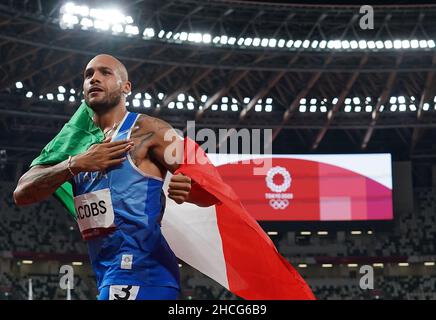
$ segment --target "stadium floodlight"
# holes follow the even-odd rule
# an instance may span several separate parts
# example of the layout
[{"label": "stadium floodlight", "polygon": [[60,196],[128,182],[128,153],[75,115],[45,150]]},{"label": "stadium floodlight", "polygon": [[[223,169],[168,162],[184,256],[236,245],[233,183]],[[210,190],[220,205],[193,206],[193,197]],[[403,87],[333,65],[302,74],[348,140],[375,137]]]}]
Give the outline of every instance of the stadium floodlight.
[{"label": "stadium floodlight", "polygon": [[409,265],[409,263],[405,262],[401,262],[403,263],[398,263],[398,266],[403,267],[408,267]]},{"label": "stadium floodlight", "polygon": [[374,41],[371,40],[367,42],[367,45],[369,49],[375,49],[376,47],[376,45]]},{"label": "stadium floodlight", "polygon": [[376,267],[383,268],[384,266],[384,264],[382,263],[373,263],[373,266]]},{"label": "stadium floodlight", "polygon": [[316,105],[311,105],[309,111],[313,113],[314,111],[315,113],[317,109]]},{"label": "stadium floodlight", "polygon": [[283,39],[279,39],[278,44],[277,42],[277,46],[280,48],[283,48],[285,45],[286,41]]},{"label": "stadium floodlight", "polygon": [[356,49],[360,46],[358,46],[358,42],[356,40],[352,40],[351,42],[350,40],[350,45],[351,49]]},{"label": "stadium floodlight", "polygon": [[362,108],[361,106],[356,106],[354,110],[356,112],[361,112]]},{"label": "stadium floodlight", "polygon": [[415,112],[417,110],[416,105],[412,104],[411,105],[410,103],[409,108],[412,112]]},{"label": "stadium floodlight", "polygon": [[64,101],[65,99],[64,94],[60,93],[58,94],[57,95],[57,100],[60,101]]},{"label": "stadium floodlight", "polygon": [[82,262],[76,261],[71,263],[73,264],[71,265],[76,266],[81,266],[84,264]]},{"label": "stadium floodlight", "polygon": [[238,101],[234,98],[232,98],[232,103],[237,103]]},{"label": "stadium floodlight", "polygon": [[365,111],[368,112],[372,112],[372,106],[370,105],[366,105],[365,107]]},{"label": "stadium floodlight", "polygon": [[181,32],[180,35],[180,40],[182,41],[186,41],[188,37],[188,33],[184,32]]},{"label": "stadium floodlight", "polygon": [[358,267],[358,264],[350,263],[346,265],[350,268],[353,268]]},{"label": "stadium floodlight", "polygon": [[189,102],[193,102],[196,100],[191,96],[189,94],[188,99]]},{"label": "stadium floodlight", "polygon": [[237,45],[242,46],[245,40],[244,38],[239,38],[237,42]]},{"label": "stadium floodlight", "polygon": [[265,111],[267,112],[271,112],[272,110],[272,105],[268,104],[265,106]]},{"label": "stadium floodlight", "polygon": [[159,93],[158,94],[158,99],[161,100],[163,99],[165,95],[163,95],[165,94],[161,92]]},{"label": "stadium floodlight", "polygon": [[261,41],[261,39],[259,38],[254,38],[253,41],[252,45],[257,47],[258,46],[260,45]]},{"label": "stadium floodlight", "polygon": [[348,49],[350,48],[350,44],[349,41],[345,40],[343,40],[342,43],[342,48],[344,49]]},{"label": "stadium floodlight", "polygon": [[404,112],[408,109],[407,108],[405,104],[400,104],[399,106],[399,110],[400,112]]},{"label": "stadium floodlight", "polygon": [[22,260],[22,264],[33,264],[33,261],[31,260]]},{"label": "stadium floodlight", "polygon": [[16,82],[15,85],[17,89],[22,89],[23,87],[23,83],[19,81],[20,82]]},{"label": "stadium floodlight", "polygon": [[383,112],[385,107],[386,106],[382,105],[381,106],[379,110],[381,112]]},{"label": "stadium floodlight", "polygon": [[247,37],[249,38],[245,38],[244,43],[245,46],[250,46],[252,44],[252,40],[254,39]]},{"label": "stadium floodlight", "polygon": [[69,98],[69,102],[75,102],[75,97],[74,96],[70,96]]},{"label": "stadium floodlight", "polygon": [[144,32],[143,33],[144,38],[151,38],[155,36],[155,32],[153,28],[145,28]]},{"label": "stadium floodlight", "polygon": [[306,104],[306,98],[301,98],[300,100],[300,104]]},{"label": "stadium floodlight", "polygon": [[221,111],[227,111],[228,109],[228,104],[221,104]]},{"label": "stadium floodlight", "polygon": [[33,95],[34,94],[30,91],[29,90],[26,94],[26,98],[31,98]]},{"label": "stadium floodlight", "polygon": [[221,101],[224,103],[228,103],[228,97],[222,97]]},{"label": "stadium floodlight", "polygon": [[300,105],[299,110],[301,112],[306,112],[307,108],[305,105]]},{"label": "stadium floodlight", "polygon": [[311,235],[311,232],[309,231],[302,231],[301,230],[300,235]]},{"label": "stadium floodlight", "polygon": [[338,100],[338,98],[336,97],[332,100],[332,104],[337,104]]},{"label": "stadium floodlight", "polygon": [[216,44],[219,43],[220,39],[220,36],[215,36],[212,41],[215,45]]},{"label": "stadium floodlight", "polygon": [[251,99],[249,97],[245,97],[243,101],[244,104],[248,104],[249,103]]},{"label": "stadium floodlight", "polygon": [[367,47],[367,42],[364,40],[360,40],[358,43],[360,49],[366,49]]},{"label": "stadium floodlight", "polygon": [[204,34],[203,33],[202,38],[203,43],[207,43],[205,44],[211,43],[212,38],[210,34]]},{"label": "stadium floodlight", "polygon": [[327,46],[329,49],[333,49],[334,47],[334,40],[329,40],[327,44]]},{"label": "stadium floodlight", "polygon": [[427,43],[429,48],[434,48],[436,45],[434,40],[428,40]]},{"label": "stadium floodlight", "polygon": [[356,104],[360,104],[360,98],[358,97],[354,97],[353,99],[353,103]]},{"label": "stadium floodlight", "polygon": [[83,30],[86,30],[93,27],[94,23],[93,20],[85,17],[81,19],[80,24]]},{"label": "stadium floodlight", "polygon": [[192,102],[188,102],[187,105],[188,110],[193,110],[194,108],[194,104]]},{"label": "stadium floodlight", "polygon": [[149,100],[153,99],[152,98],[150,94],[146,92],[145,94],[144,92],[144,95],[145,99]]},{"label": "stadium floodlight", "polygon": [[393,96],[392,96],[389,101],[391,104],[395,104],[397,100],[397,97]]},{"label": "stadium floodlight", "polygon": [[309,48],[310,44],[310,41],[308,40],[304,40],[302,44],[302,47],[305,48]]},{"label": "stadium floodlight", "polygon": [[382,49],[384,48],[384,44],[383,41],[378,40],[378,41],[375,42],[375,44],[377,48],[378,49]]},{"label": "stadium floodlight", "polygon": [[220,39],[220,43],[224,45],[226,45],[228,40],[228,37],[226,35],[222,35]]},{"label": "stadium floodlight", "polygon": [[70,29],[74,28],[75,25],[79,23],[79,19],[77,16],[70,14],[63,14],[61,18],[59,23],[61,28],[64,29]]},{"label": "stadium floodlight", "polygon": [[[158,34],[158,38],[163,38],[165,34],[165,31],[164,30],[160,30]],[[186,38],[187,36],[187,34],[183,32],[182,33],[182,34],[186,34]],[[185,39],[180,39],[183,40],[187,40]]]},{"label": "stadium floodlight", "polygon": [[262,103],[262,99],[258,99],[258,102],[257,103],[261,104]]},{"label": "stadium floodlight", "polygon": [[428,111],[430,106],[429,103],[424,103],[423,108],[424,111]]},{"label": "stadium floodlight", "polygon": [[327,41],[323,40],[319,43],[319,47],[322,49],[326,48],[327,45]]},{"label": "stadium floodlight", "polygon": [[402,40],[402,48],[406,49],[410,48],[410,44],[409,40]]},{"label": "stadium floodlight", "polygon": [[346,105],[344,109],[344,111],[348,113],[351,112],[351,105]]},{"label": "stadium floodlight", "polygon": [[46,96],[48,100],[53,100],[54,98],[53,94],[52,93],[48,93]]},{"label": "stadium floodlight", "polygon": [[312,40],[311,47],[314,49],[316,49],[319,43],[319,41],[318,40],[314,40],[313,42]]},{"label": "stadium floodlight", "polygon": [[298,264],[298,267],[301,268],[307,268],[307,264]]},{"label": "stadium floodlight", "polygon": [[322,268],[331,268],[334,266],[331,264],[322,264]]},{"label": "stadium floodlight", "polygon": [[366,99],[364,99],[368,102],[371,102],[371,97],[366,97]]},{"label": "stadium floodlight", "polygon": [[401,49],[402,45],[402,41],[400,40],[394,40],[393,44],[395,49]]},{"label": "stadium floodlight", "polygon": [[263,47],[267,47],[268,45],[269,39],[265,38],[263,38],[261,42],[261,46]]},{"label": "stadium floodlight", "polygon": [[361,235],[362,233],[362,231],[356,230],[350,232],[352,233],[350,234],[355,235]]},{"label": "stadium floodlight", "polygon": [[180,101],[182,102],[185,101],[185,95],[182,93],[180,93],[177,98],[179,102]]},{"label": "stadium floodlight", "polygon": [[420,48],[427,48],[428,46],[427,41],[425,40],[420,40],[419,43]]},{"label": "stadium floodlight", "polygon": [[344,102],[346,103],[344,104],[350,104],[351,102],[351,98],[346,98]]},{"label": "stadium floodlight", "polygon": [[208,97],[206,95],[202,95],[201,98],[201,102],[204,103],[206,102]]},{"label": "stadium floodlight", "polygon": [[101,20],[94,20],[94,28],[97,29],[104,31],[110,30],[109,29],[109,23],[107,21]]},{"label": "stadium floodlight", "polygon": [[142,94],[140,93],[136,93],[134,97],[136,99],[141,99],[142,98]]},{"label": "stadium floodlight", "polygon": [[177,102],[176,105],[177,109],[180,109],[178,110],[183,109],[184,105],[182,102]]},{"label": "stadium floodlight", "polygon": [[272,98],[267,98],[266,101],[267,104],[272,104]]},{"label": "stadium floodlight", "polygon": [[234,111],[238,111],[238,107],[237,104],[232,104],[231,106],[231,110]]},{"label": "stadium floodlight", "polygon": [[262,105],[258,104],[256,104],[255,107],[255,111],[257,112],[261,112],[262,110]]},{"label": "stadium floodlight", "polygon": [[201,33],[189,33],[188,36],[188,41],[194,42],[198,43],[202,41],[202,37]]},{"label": "stadium floodlight", "polygon": [[435,262],[429,262],[431,261],[427,262],[424,262],[424,266],[435,266]]},{"label": "stadium floodlight", "polygon": [[134,107],[139,107],[140,105],[140,100],[138,99],[133,99],[132,103]]},{"label": "stadium floodlight", "polygon": [[168,104],[168,108],[170,109],[174,109],[175,105],[175,102],[171,102]]},{"label": "stadium floodlight", "polygon": [[173,33],[174,32],[170,31],[166,33],[165,37],[166,39],[170,39],[173,35]]},{"label": "stadium floodlight", "polygon": [[405,103],[405,97],[403,96],[399,96],[398,99],[398,103],[403,104]]},{"label": "stadium floodlight", "polygon": [[392,49],[393,47],[393,42],[390,40],[386,40],[385,42],[384,40],[384,45],[386,49]]},{"label": "stadium floodlight", "polygon": [[228,44],[230,45],[234,45],[236,42],[236,38],[234,37],[230,37],[228,40]]},{"label": "stadium floodlight", "polygon": [[395,104],[391,105],[390,110],[391,112],[395,112],[397,110],[397,106],[398,105]]},{"label": "stadium floodlight", "polygon": [[292,40],[288,40],[286,44],[287,49],[288,48],[291,48],[293,45],[294,41]]},{"label": "stadium floodlight", "polygon": [[325,106],[321,106],[320,109],[320,111],[324,113],[327,112],[327,107]]},{"label": "stadium floodlight", "polygon": [[123,26],[121,24],[117,24],[112,27],[112,32],[118,34],[118,33],[122,33],[124,30]]},{"label": "stadium floodlight", "polygon": [[316,104],[317,103],[317,99],[316,98],[312,98],[310,101],[310,104]]},{"label": "stadium floodlight", "polygon": [[150,108],[151,106],[151,101],[149,100],[143,100],[143,106],[146,108]]},{"label": "stadium floodlight", "polygon": [[328,235],[328,231],[319,231],[318,230],[317,235]]},{"label": "stadium floodlight", "polygon": [[414,39],[410,41],[411,48],[415,49],[418,48],[419,48],[419,41],[416,39]]},{"label": "stadium floodlight", "polygon": [[218,105],[217,104],[213,104],[211,108],[214,112],[215,111],[218,109]]},{"label": "stadium floodlight", "polygon": [[75,92],[76,94],[75,89],[70,89],[70,93],[73,94],[75,94]]},{"label": "stadium floodlight", "polygon": [[138,35],[139,33],[139,28],[136,26],[130,25],[126,25],[125,29],[125,33],[129,35]]}]

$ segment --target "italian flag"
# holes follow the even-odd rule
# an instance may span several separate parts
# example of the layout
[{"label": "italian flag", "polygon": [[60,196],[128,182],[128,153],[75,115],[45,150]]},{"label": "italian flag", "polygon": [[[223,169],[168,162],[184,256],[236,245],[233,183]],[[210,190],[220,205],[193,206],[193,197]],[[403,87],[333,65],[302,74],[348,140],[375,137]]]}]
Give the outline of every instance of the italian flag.
[{"label": "italian flag", "polygon": [[[180,205],[168,200],[162,223],[162,232],[177,257],[220,284],[236,295],[244,299],[267,300],[283,300],[287,299],[310,300],[316,299],[308,285],[286,259],[281,256],[269,237],[245,209],[231,187],[224,183],[215,167],[208,161],[207,156],[195,142],[185,138],[184,162],[176,172],[188,176],[194,181],[193,188],[198,188],[197,192],[208,192],[220,200],[218,204],[206,208],[187,203]],[[33,161],[31,166],[39,164],[54,164],[67,159],[69,155],[75,155],[88,149],[91,144],[101,142],[103,138],[102,131],[92,122],[93,111],[83,103],[57,136],[44,148],[40,156]],[[55,196],[61,201],[75,219],[72,189],[70,183],[65,183],[55,192]],[[167,176],[166,184],[170,181]]]}]

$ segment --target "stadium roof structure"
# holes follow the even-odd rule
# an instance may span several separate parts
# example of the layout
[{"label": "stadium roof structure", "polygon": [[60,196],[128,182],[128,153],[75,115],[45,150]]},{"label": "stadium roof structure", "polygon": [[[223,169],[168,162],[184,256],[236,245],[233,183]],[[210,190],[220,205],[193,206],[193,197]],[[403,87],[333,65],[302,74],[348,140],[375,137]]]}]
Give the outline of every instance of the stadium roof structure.
[{"label": "stadium roof structure", "polygon": [[[224,0],[196,1],[129,0],[102,6],[102,1],[24,1],[0,0],[0,149],[6,149],[11,160],[32,158],[40,149],[63,125],[83,97],[81,91],[84,65],[97,53],[113,54],[126,64],[133,86],[129,100],[129,109],[161,117],[180,129],[186,128],[186,121],[195,119],[197,128],[273,128],[273,150],[278,153],[339,152],[391,152],[400,157],[435,157],[436,97],[435,82],[436,60],[436,5],[374,6],[374,29],[362,29],[361,22],[365,14],[359,6],[287,4]],[[103,11],[116,7],[121,11]]]}]

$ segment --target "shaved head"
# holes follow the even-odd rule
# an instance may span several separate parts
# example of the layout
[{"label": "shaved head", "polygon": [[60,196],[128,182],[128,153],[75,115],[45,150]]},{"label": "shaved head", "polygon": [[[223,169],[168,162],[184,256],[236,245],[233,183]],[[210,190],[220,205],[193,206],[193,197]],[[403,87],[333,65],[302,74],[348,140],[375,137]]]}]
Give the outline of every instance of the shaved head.
[{"label": "shaved head", "polygon": [[123,63],[113,56],[106,54],[99,54],[89,61],[84,72],[84,82],[83,87],[85,96],[85,100],[88,105],[97,112],[99,111],[103,112],[109,110],[117,105],[125,103],[125,97],[131,92],[131,84],[128,80],[128,75],[127,70]]},{"label": "shaved head", "polygon": [[128,79],[128,73],[126,68],[124,64],[116,58],[110,55],[106,54],[100,54],[96,56],[88,63],[88,65],[97,60],[103,61],[103,63],[111,65],[114,70],[114,71],[118,72],[119,75],[122,81],[127,81]]}]

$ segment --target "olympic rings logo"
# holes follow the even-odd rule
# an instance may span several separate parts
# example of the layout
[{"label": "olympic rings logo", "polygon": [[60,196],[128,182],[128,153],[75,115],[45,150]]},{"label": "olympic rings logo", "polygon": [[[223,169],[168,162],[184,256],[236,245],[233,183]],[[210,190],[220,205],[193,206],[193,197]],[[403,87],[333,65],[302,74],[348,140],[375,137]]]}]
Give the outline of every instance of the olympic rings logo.
[{"label": "olympic rings logo", "polygon": [[289,201],[287,200],[279,200],[273,199],[269,201],[270,206],[274,209],[279,210],[283,210],[289,205]]},{"label": "olympic rings logo", "polygon": [[[272,190],[274,192],[283,192],[287,190],[290,187],[292,179],[289,173],[284,167],[277,166],[272,168],[267,172],[266,179],[266,181],[268,188]],[[274,182],[273,180],[276,174],[282,175],[283,179],[283,183],[279,185],[275,183]]]}]

